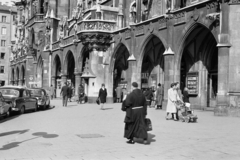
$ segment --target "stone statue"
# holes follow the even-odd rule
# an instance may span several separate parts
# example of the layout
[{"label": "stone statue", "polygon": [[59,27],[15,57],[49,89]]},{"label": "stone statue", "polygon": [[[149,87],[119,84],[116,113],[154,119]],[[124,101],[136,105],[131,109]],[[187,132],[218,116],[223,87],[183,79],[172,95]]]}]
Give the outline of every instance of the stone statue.
[{"label": "stone statue", "polygon": [[171,11],[172,1],[173,0],[166,0],[166,11],[167,13]]}]

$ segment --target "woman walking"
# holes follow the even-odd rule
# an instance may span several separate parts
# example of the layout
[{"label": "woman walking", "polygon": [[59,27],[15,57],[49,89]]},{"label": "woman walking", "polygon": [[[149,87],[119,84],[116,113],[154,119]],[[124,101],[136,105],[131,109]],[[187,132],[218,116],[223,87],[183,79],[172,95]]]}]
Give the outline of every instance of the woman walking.
[{"label": "woman walking", "polygon": [[169,113],[173,114],[173,117],[174,121],[177,121],[176,113],[177,113],[176,103],[179,99],[180,101],[180,99],[177,92],[176,87],[176,83],[172,83],[171,86],[170,90],[169,88],[168,91],[168,99],[166,113],[167,111],[166,120],[170,119],[168,117]]},{"label": "woman walking", "polygon": [[98,98],[100,99],[101,109],[104,110],[104,103],[106,103],[107,91],[106,87],[105,89],[105,84],[102,84],[102,87],[100,88]]}]

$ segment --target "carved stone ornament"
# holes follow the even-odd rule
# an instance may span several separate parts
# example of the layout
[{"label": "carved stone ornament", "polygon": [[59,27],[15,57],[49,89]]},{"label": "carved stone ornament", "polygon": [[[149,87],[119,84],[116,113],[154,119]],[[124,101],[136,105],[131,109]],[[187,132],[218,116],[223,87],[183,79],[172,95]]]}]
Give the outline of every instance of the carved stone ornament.
[{"label": "carved stone ornament", "polygon": [[102,33],[83,33],[79,35],[79,38],[83,44],[83,45],[87,46],[89,50],[93,50],[94,49],[99,50],[106,51],[107,49],[110,45],[111,39],[112,41],[112,36],[110,34]]}]

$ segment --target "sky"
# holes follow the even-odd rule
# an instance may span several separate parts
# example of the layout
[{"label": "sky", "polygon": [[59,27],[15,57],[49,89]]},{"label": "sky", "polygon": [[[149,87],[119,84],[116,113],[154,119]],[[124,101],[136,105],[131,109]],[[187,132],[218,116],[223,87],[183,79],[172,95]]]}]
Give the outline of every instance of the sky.
[{"label": "sky", "polygon": [[6,5],[12,5],[13,3],[11,2],[16,0],[0,0],[1,3],[4,4],[9,3]]}]

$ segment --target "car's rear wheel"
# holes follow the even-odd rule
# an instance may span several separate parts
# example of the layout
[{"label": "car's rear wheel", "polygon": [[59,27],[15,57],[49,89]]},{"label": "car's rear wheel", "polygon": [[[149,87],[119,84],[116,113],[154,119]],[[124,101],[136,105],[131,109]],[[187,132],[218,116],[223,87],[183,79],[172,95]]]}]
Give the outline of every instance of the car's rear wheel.
[{"label": "car's rear wheel", "polygon": [[25,112],[25,107],[23,105],[20,110],[20,114],[24,114]]},{"label": "car's rear wheel", "polygon": [[45,110],[47,105],[46,106],[46,101],[45,103],[42,107],[43,110]]},{"label": "car's rear wheel", "polygon": [[4,118],[8,118],[9,117],[11,113],[11,109],[9,108],[8,112],[7,110],[5,117],[4,115]]},{"label": "car's rear wheel", "polygon": [[34,109],[32,110],[35,112],[36,112],[38,108],[38,106],[36,102]]}]

